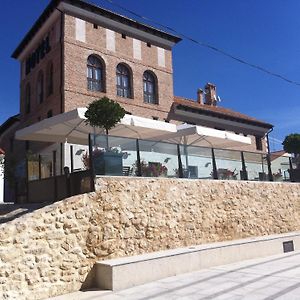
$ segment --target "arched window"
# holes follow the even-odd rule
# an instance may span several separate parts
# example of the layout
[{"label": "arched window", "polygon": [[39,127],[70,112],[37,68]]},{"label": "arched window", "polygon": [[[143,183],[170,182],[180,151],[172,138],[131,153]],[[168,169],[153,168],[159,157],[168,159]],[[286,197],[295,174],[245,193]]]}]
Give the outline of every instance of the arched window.
[{"label": "arched window", "polygon": [[157,93],[156,80],[155,76],[152,72],[146,71],[145,70],[143,77],[143,82],[144,98],[144,102],[148,103],[157,104],[158,104]]},{"label": "arched window", "polygon": [[100,92],[104,91],[104,87],[103,68],[103,64],[100,59],[96,56],[91,54],[88,58],[87,63],[87,86],[88,90],[95,91],[100,91]]},{"label": "arched window", "polygon": [[44,99],[44,76],[42,71],[40,71],[38,75],[37,84],[37,101],[38,103],[42,103]]},{"label": "arched window", "polygon": [[30,113],[31,105],[31,90],[29,82],[26,86],[25,91],[25,112],[26,114]]},{"label": "arched window", "polygon": [[123,64],[119,64],[117,67],[116,71],[117,79],[117,95],[121,97],[130,98],[132,97],[131,88],[132,84],[131,83],[131,73],[129,68]]},{"label": "arched window", "polygon": [[47,67],[47,96],[50,96],[53,92],[53,64],[54,63],[50,62]]}]

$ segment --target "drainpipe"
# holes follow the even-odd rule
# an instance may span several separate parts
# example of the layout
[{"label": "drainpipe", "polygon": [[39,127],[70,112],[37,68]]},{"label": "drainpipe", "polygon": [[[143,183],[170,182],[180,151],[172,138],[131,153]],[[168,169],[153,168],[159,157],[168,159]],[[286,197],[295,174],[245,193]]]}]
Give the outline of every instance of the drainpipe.
[{"label": "drainpipe", "polygon": [[273,126],[266,134],[265,136],[267,137],[267,144],[268,148],[267,159],[268,171],[268,175],[269,181],[274,181],[272,173],[271,164],[271,157],[270,150],[269,135],[273,130]]}]

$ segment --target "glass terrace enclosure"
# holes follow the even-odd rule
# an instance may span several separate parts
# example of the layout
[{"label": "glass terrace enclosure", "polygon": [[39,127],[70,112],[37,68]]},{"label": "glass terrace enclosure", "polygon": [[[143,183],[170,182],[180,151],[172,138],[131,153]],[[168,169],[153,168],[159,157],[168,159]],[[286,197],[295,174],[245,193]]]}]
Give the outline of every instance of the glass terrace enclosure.
[{"label": "glass terrace enclosure", "polygon": [[[267,156],[259,153],[245,152],[238,151],[186,145],[154,141],[102,135],[91,135],[92,155],[92,167],[95,175],[118,176],[166,177],[171,178],[181,177],[194,179],[249,180],[263,181],[268,179],[268,170]],[[283,172],[280,170],[273,170],[274,174],[281,173],[273,180],[282,181],[289,180],[288,172]],[[88,165],[89,157],[85,155],[85,160],[84,165]],[[290,164],[287,157],[285,164]]]}]

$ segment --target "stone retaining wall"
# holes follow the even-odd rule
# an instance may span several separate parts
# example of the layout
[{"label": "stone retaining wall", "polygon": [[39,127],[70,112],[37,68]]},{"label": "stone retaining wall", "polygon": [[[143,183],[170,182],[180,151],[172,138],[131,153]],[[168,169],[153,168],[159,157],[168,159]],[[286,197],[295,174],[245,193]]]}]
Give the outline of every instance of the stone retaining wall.
[{"label": "stone retaining wall", "polygon": [[300,184],[227,181],[164,179],[112,178],[103,178],[97,180],[97,192],[78,196],[47,206],[0,226],[0,299],[41,299],[78,290],[82,287],[95,261],[100,260],[210,242],[238,239],[247,237],[289,232],[300,230]]}]

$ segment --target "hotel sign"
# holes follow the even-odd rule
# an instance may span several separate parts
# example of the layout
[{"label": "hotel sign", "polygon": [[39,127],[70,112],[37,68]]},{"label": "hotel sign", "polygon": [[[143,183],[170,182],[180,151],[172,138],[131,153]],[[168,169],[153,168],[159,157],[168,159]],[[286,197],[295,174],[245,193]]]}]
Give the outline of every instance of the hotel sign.
[{"label": "hotel sign", "polygon": [[26,63],[26,75],[27,75],[32,71],[30,70],[34,69],[37,64],[45,57],[47,53],[49,53],[51,49],[50,45],[50,41],[49,34],[41,43],[33,53],[27,58]]}]

